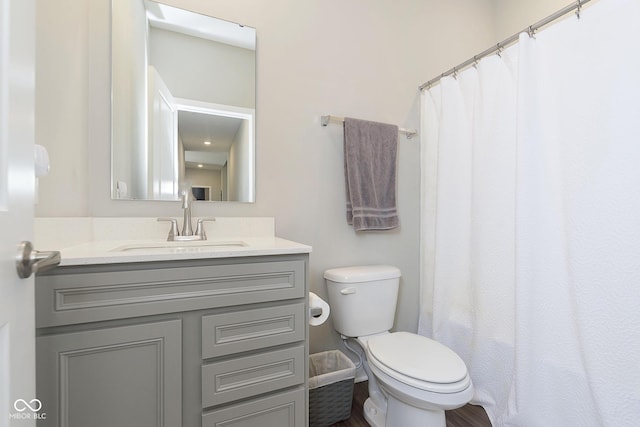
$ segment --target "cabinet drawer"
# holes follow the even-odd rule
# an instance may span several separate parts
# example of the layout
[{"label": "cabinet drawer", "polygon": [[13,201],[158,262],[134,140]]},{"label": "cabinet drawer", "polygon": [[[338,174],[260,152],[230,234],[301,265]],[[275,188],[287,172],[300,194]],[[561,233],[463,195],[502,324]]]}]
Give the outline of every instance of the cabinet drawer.
[{"label": "cabinet drawer", "polygon": [[288,305],[205,316],[202,319],[202,355],[203,359],[241,352],[260,349],[272,346],[290,343],[304,340],[305,334],[305,312],[303,303]]},{"label": "cabinet drawer", "polygon": [[304,345],[268,352],[203,365],[202,370],[202,407],[206,408],[239,399],[245,398],[304,383],[305,366]]},{"label": "cabinet drawer", "polygon": [[291,391],[253,400],[204,414],[202,418],[202,427],[208,427],[301,427],[305,426],[305,393],[303,387]]},{"label": "cabinet drawer", "polygon": [[195,265],[187,267],[178,267],[168,262],[165,269],[156,266],[125,271],[115,271],[106,267],[101,271],[84,272],[80,269],[58,269],[47,275],[36,277],[36,327],[46,327],[95,321],[123,318],[272,301],[278,301],[304,297],[306,274],[304,259],[291,260],[215,265]]}]

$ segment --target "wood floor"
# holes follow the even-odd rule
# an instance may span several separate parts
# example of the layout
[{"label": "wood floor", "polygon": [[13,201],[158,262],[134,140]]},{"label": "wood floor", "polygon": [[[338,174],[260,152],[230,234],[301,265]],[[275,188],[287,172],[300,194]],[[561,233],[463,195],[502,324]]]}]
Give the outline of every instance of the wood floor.
[{"label": "wood floor", "polygon": [[[463,407],[452,411],[446,411],[446,423],[447,427],[491,427],[491,424],[483,408],[479,406],[471,405],[467,405]],[[362,410],[364,402],[368,396],[367,382],[355,383],[351,417],[347,420],[339,422],[330,427],[369,427],[369,424],[365,421]]]}]

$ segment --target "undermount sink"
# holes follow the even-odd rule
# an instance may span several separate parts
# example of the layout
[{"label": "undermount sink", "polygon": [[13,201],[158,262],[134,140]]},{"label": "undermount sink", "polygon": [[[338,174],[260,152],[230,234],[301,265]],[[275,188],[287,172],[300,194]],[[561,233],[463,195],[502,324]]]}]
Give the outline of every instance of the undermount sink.
[{"label": "undermount sink", "polygon": [[134,252],[157,253],[172,253],[195,252],[201,252],[221,250],[248,246],[246,242],[240,241],[214,241],[201,240],[197,241],[172,241],[154,242],[127,244],[113,249],[112,252],[126,252],[130,253]]}]

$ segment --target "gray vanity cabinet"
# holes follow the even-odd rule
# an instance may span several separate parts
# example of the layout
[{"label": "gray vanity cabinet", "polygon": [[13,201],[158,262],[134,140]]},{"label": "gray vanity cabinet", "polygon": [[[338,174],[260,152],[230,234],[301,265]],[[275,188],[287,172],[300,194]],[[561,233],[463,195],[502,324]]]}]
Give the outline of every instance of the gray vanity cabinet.
[{"label": "gray vanity cabinet", "polygon": [[37,397],[41,400],[46,418],[39,421],[39,426],[79,427],[135,426],[278,427],[307,426],[308,340],[307,306],[308,254],[59,267],[36,278],[36,315]]}]

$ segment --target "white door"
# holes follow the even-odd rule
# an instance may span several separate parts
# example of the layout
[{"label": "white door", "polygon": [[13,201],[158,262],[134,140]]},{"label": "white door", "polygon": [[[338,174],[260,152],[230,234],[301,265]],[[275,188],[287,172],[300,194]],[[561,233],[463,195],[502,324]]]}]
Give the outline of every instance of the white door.
[{"label": "white door", "polygon": [[31,240],[33,236],[34,174],[34,101],[35,71],[34,65],[35,45],[35,0],[0,0],[0,228],[2,236],[0,240],[0,426],[35,426],[35,418],[43,414],[41,406],[35,395],[35,334],[34,311],[34,277],[20,280],[16,271],[15,258],[19,243],[24,240]]},{"label": "white door", "polygon": [[179,175],[177,113],[173,96],[157,71],[154,67],[149,66],[148,79],[149,96],[148,117],[149,145],[148,149],[149,157],[149,181],[151,188],[151,194],[155,200],[176,200],[178,196],[178,173]]}]

